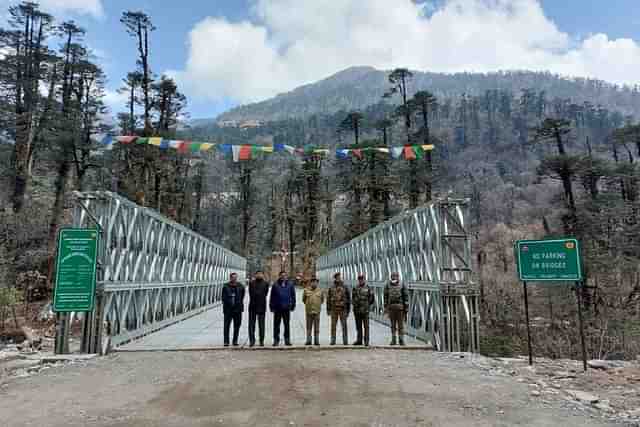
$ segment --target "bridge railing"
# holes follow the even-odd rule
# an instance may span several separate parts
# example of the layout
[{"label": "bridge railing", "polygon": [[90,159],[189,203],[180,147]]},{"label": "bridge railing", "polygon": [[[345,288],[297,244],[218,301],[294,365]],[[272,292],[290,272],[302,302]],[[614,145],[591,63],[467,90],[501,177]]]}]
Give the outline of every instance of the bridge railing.
[{"label": "bridge railing", "polygon": [[319,258],[316,268],[316,273],[324,288],[331,285],[334,273],[340,272],[346,284],[351,287],[355,286],[359,272],[365,274],[368,284],[375,289],[375,302],[370,317],[388,325],[388,319],[384,313],[384,288],[392,272],[398,272],[409,293],[409,309],[407,315],[407,333],[442,351],[465,351],[478,352],[479,345],[478,289],[472,278],[471,243],[466,223],[468,200],[444,199],[399,215]]},{"label": "bridge railing", "polygon": [[113,347],[150,333],[206,310],[220,301],[222,286],[232,272],[236,272],[243,281],[246,273],[246,259],[228,250],[187,228],[162,216],[154,210],[142,207],[111,192],[75,193],[76,202],[73,220],[74,228],[95,227],[98,223],[101,234],[98,257],[96,309],[85,316],[83,335],[82,350],[89,353],[104,352],[106,338]]}]

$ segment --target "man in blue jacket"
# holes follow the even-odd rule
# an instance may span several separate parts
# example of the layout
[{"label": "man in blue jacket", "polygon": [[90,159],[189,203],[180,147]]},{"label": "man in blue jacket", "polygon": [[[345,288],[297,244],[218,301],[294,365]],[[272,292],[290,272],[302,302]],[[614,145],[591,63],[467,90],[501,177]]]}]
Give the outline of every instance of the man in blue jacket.
[{"label": "man in blue jacket", "polygon": [[274,339],[273,346],[278,346],[280,341],[280,322],[284,323],[284,335],[285,345],[291,346],[290,333],[290,313],[295,310],[296,302],[296,294],[294,284],[287,280],[287,275],[283,270],[279,275],[279,279],[272,285],[270,297],[270,309],[274,316]]},{"label": "man in blue jacket", "polygon": [[233,337],[233,346],[238,346],[238,337],[242,319],[242,314],[244,310],[244,304],[245,290],[243,285],[237,281],[237,274],[233,272],[230,276],[230,281],[223,286],[222,293],[222,298],[224,318],[224,346],[229,347],[229,335],[231,323],[232,321],[234,326]]}]

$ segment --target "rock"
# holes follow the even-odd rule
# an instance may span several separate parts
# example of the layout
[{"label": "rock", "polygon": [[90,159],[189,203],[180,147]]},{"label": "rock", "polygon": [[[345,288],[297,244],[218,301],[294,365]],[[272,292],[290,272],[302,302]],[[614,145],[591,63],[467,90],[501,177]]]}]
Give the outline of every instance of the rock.
[{"label": "rock", "polygon": [[576,390],[566,390],[566,393],[574,399],[583,402],[591,404],[595,404],[599,401],[599,397],[595,395],[591,394],[587,392]]},{"label": "rock", "polygon": [[531,393],[532,396],[537,397],[541,396],[541,395],[540,391],[536,390],[532,390]]},{"label": "rock", "polygon": [[604,360],[591,360],[587,363],[590,368],[595,369],[602,370],[606,370],[610,368],[610,366],[608,362]]}]

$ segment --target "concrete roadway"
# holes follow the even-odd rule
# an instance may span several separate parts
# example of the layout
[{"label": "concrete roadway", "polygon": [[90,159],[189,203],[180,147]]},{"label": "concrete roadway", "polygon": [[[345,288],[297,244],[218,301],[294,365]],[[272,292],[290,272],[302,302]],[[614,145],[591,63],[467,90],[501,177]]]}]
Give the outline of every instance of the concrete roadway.
[{"label": "concrete roadway", "polygon": [[[220,306],[199,315],[176,324],[120,347],[118,351],[188,350],[214,348],[223,346],[223,318],[222,307]],[[304,347],[306,339],[305,307],[301,300],[303,291],[299,290],[297,294],[298,299],[296,309],[292,314],[291,321],[291,333],[292,343],[294,348]],[[390,342],[390,330],[387,326],[374,321],[370,321],[370,346],[387,346]],[[326,313],[326,309],[324,305],[320,325],[320,342],[322,346],[328,346],[330,342],[330,318]],[[241,327],[239,344],[244,348],[249,348],[248,331],[248,296],[247,296]],[[265,346],[271,348],[273,341],[273,313],[267,313],[265,321]],[[355,318],[351,312],[348,322],[349,345],[356,340]],[[409,346],[426,346],[422,342],[410,337],[405,337],[405,343]],[[337,333],[337,344],[342,344],[342,333],[338,322]],[[281,344],[279,348],[284,349],[283,342],[283,329],[281,325]]]}]

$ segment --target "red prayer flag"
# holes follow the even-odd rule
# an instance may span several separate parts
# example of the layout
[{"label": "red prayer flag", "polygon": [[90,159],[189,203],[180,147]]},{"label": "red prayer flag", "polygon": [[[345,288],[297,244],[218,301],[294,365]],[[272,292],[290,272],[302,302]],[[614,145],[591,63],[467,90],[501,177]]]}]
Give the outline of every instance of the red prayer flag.
[{"label": "red prayer flag", "polygon": [[119,136],[115,139],[117,139],[117,141],[123,144],[129,144],[133,142],[137,139],[137,136]]},{"label": "red prayer flag", "polygon": [[244,145],[240,147],[239,160],[250,160],[251,158],[251,146],[249,145]]},{"label": "red prayer flag", "polygon": [[406,160],[416,160],[416,155],[414,151],[412,146],[405,146],[404,149],[404,155]]},{"label": "red prayer flag", "polygon": [[353,155],[359,159],[363,159],[363,153],[361,149],[353,149],[352,151]]},{"label": "red prayer flag", "polygon": [[189,153],[190,149],[190,142],[186,141],[178,141],[179,143],[178,148],[178,152],[184,154],[185,154]]}]

